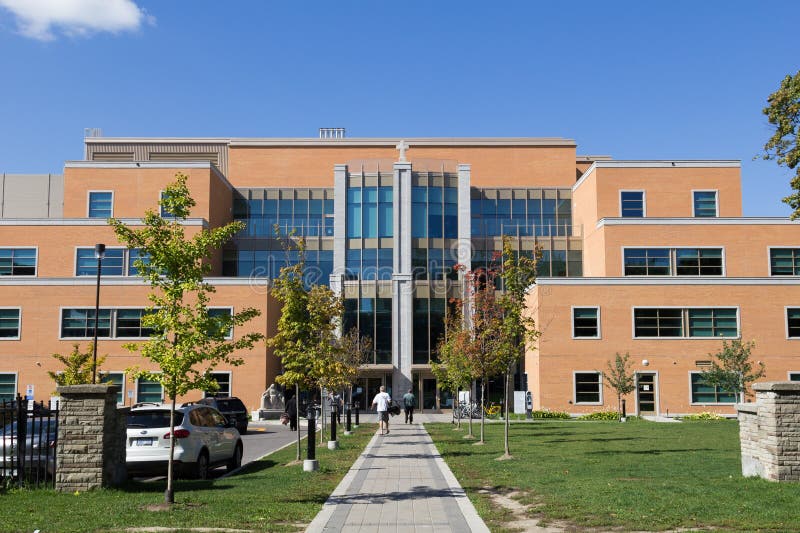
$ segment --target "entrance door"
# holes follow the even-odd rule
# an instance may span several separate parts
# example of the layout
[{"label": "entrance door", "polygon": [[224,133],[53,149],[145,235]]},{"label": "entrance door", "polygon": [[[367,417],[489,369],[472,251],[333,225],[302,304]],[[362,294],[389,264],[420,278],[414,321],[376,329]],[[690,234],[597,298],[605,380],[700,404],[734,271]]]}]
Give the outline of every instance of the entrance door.
[{"label": "entrance door", "polygon": [[656,390],[657,382],[655,373],[637,373],[637,412],[641,415],[653,415],[657,414],[657,407],[656,403],[657,395]]},{"label": "entrance door", "polygon": [[425,378],[422,380],[423,384],[423,392],[422,399],[423,409],[437,409],[436,400],[436,379],[430,378]]}]

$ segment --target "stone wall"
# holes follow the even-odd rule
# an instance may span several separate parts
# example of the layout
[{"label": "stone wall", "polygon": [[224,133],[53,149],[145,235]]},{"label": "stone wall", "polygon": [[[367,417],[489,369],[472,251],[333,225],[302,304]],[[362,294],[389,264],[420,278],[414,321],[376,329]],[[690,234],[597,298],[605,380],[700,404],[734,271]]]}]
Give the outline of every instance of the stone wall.
[{"label": "stone wall", "polygon": [[125,418],[128,409],[118,409],[116,403],[118,388],[112,385],[81,385],[58,387],[57,391],[61,398],[60,406],[56,466],[56,490],[69,492],[84,491],[100,487],[118,486],[126,480],[125,458],[126,425]]},{"label": "stone wall", "polygon": [[751,404],[740,404],[736,406],[739,418],[742,467],[742,475],[747,476],[756,476],[775,481],[800,481],[800,382],[766,382],[753,384],[753,389],[756,393],[756,402]]}]

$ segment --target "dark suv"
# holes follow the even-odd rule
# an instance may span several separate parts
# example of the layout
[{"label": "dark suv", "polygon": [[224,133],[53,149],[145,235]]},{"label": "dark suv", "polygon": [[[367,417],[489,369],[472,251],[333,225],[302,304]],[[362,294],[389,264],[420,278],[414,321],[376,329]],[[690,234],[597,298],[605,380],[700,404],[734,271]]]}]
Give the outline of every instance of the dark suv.
[{"label": "dark suv", "polygon": [[247,434],[248,420],[248,415],[246,407],[240,399],[236,397],[208,397],[200,400],[196,403],[208,405],[213,407],[223,414],[229,421],[234,423],[237,430],[243,435]]}]

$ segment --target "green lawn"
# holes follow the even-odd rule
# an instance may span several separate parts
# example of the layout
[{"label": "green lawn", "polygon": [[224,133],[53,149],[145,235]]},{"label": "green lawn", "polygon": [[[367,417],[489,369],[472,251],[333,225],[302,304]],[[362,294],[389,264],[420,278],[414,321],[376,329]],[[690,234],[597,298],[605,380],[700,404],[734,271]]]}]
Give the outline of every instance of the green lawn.
[{"label": "green lawn", "polygon": [[[317,455],[321,468],[319,472],[307,473],[302,471],[302,464],[286,466],[295,456],[295,448],[291,446],[252,464],[238,475],[214,481],[177,481],[176,486],[176,504],[168,511],[147,510],[147,506],[162,503],[165,482],[145,483],[131,483],[122,489],[93,491],[79,494],[64,494],[49,490],[16,490],[0,492],[0,531],[33,531],[37,529],[48,532],[118,531],[128,527],[160,526],[177,528],[206,527],[232,528],[262,531],[297,531],[309,523],[320,510],[324,502],[351,466],[375,431],[375,424],[362,424],[351,437],[339,437],[340,449],[334,452],[317,447]],[[303,440],[303,455],[307,443]]]},{"label": "green lawn", "polygon": [[426,425],[441,453],[492,531],[504,531],[511,513],[491,502],[490,496],[476,492],[486,488],[501,492],[522,490],[521,503],[536,506],[535,512],[546,522],[561,521],[581,526],[644,530],[661,530],[682,527],[713,527],[723,531],[800,531],[800,484],[776,483],[741,476],[737,421],[691,422],[668,424],[635,421],[623,424],[612,422],[554,421],[511,424],[511,450],[514,460],[495,461],[503,452],[503,425],[491,424],[486,427],[487,445],[476,447],[448,424]]}]

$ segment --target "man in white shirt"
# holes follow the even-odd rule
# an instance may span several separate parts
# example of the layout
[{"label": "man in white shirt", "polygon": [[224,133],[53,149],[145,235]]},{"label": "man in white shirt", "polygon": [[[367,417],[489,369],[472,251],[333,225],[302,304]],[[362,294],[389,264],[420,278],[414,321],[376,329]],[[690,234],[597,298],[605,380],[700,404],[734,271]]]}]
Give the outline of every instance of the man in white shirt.
[{"label": "man in white shirt", "polygon": [[389,409],[391,402],[391,397],[385,391],[385,387],[381,385],[380,391],[373,400],[372,405],[376,406],[379,417],[381,435],[389,434]]}]

